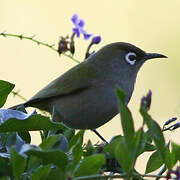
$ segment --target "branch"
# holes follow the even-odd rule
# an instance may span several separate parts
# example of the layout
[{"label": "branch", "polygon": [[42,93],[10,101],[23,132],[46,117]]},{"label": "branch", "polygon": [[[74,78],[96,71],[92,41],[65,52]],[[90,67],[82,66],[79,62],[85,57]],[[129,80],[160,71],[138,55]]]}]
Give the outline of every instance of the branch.
[{"label": "branch", "polygon": [[27,99],[21,95],[20,96],[19,91],[11,91],[11,92],[13,95],[18,97],[24,101],[27,101]]},{"label": "branch", "polygon": [[[94,175],[84,176],[73,178],[73,180],[82,180],[95,179],[93,180],[98,179],[103,179],[107,180],[109,178],[118,179],[116,178],[124,179],[129,177],[125,174],[119,175],[101,175],[98,174]],[[134,174],[134,175],[131,176],[133,177],[137,177],[138,179],[141,175],[141,177],[154,178],[162,178],[166,179],[167,178],[166,176],[158,175],[152,175],[148,174],[150,175],[145,174],[139,175]]]},{"label": "branch", "polygon": [[[21,40],[26,39],[34,42],[38,45],[42,45],[47,47],[53,50],[54,51],[58,52],[56,48],[54,48],[54,44],[52,45],[51,45],[47,43],[41,42],[43,41],[39,41],[35,39],[34,40],[35,35],[31,36],[32,37],[22,35],[21,33],[21,35],[13,34],[2,32],[1,34],[0,32],[0,36],[7,37],[15,37],[21,39]],[[76,60],[78,59],[73,58],[73,56],[63,53],[62,53],[63,55],[71,59],[77,63],[80,63],[80,61]]]}]

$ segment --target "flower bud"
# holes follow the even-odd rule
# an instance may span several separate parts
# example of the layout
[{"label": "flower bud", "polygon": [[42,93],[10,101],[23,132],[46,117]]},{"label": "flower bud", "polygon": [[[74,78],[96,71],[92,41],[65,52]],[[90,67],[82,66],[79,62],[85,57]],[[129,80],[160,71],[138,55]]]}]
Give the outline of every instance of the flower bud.
[{"label": "flower bud", "polygon": [[99,44],[101,41],[101,36],[94,36],[92,40],[92,43],[95,44]]}]

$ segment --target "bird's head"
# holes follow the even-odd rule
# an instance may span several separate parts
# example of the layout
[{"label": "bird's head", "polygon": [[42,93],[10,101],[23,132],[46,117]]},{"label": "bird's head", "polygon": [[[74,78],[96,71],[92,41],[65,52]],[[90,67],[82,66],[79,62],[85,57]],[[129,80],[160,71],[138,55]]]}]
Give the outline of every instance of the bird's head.
[{"label": "bird's head", "polygon": [[129,43],[121,42],[115,42],[117,43],[112,43],[108,45],[105,46],[96,53],[95,54],[97,60],[100,61],[102,60],[102,67],[104,63],[105,64],[108,64],[108,66],[112,66],[114,69],[118,70],[118,68],[121,68],[121,71],[125,70],[136,71],[136,73],[139,69],[147,60],[157,58],[167,58],[166,56],[161,54],[155,53],[147,53],[139,48]]}]

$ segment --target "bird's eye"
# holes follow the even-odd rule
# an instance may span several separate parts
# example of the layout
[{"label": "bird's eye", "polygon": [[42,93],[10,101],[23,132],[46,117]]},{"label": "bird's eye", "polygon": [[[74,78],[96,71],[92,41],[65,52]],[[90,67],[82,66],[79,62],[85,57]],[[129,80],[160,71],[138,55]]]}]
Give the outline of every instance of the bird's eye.
[{"label": "bird's eye", "polygon": [[130,52],[126,54],[125,57],[126,62],[130,64],[130,65],[134,65],[136,61],[136,54],[134,52]]}]

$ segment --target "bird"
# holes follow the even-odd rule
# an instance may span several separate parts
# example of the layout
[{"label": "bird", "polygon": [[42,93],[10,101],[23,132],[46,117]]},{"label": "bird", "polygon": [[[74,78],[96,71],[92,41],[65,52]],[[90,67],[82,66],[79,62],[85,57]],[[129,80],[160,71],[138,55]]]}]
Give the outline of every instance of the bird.
[{"label": "bird", "polygon": [[107,45],[91,55],[86,59],[63,74],[51,82],[26,102],[11,108],[13,109],[21,105],[25,107],[34,107],[50,113],[55,121],[63,122],[67,126],[74,129],[95,129],[103,125],[109,121],[119,113],[118,108],[118,103],[115,90],[115,86],[119,86],[126,94],[125,103],[128,104],[132,95],[134,88],[138,72],[142,66],[147,60],[157,58],[167,58],[167,56],[156,53],[147,53],[134,45],[124,42],[115,42]]}]

